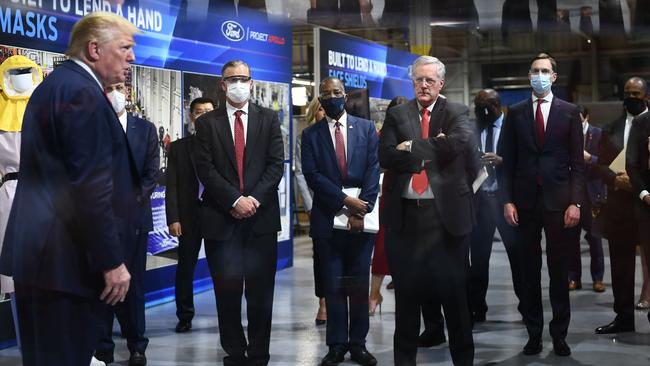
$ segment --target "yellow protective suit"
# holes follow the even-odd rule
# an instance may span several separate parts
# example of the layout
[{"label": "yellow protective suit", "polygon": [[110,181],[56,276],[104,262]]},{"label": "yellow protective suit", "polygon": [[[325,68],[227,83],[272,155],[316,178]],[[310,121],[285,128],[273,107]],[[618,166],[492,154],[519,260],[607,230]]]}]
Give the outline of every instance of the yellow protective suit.
[{"label": "yellow protective suit", "polygon": [[[20,55],[15,55],[6,59],[0,66],[0,131],[14,132],[21,131],[22,121],[27,103],[34,89],[43,79],[43,73],[41,67],[27,57]],[[22,92],[18,92],[13,84],[11,75],[22,69],[31,68],[31,73],[33,85],[31,88]]]}]

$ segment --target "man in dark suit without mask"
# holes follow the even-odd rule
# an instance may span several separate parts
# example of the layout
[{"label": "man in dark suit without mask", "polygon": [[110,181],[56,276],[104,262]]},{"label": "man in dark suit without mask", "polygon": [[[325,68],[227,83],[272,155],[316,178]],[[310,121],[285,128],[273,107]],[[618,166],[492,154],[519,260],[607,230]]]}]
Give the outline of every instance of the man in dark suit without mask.
[{"label": "man in dark suit without mask", "polygon": [[89,366],[100,332],[100,326],[104,310],[100,300],[112,305],[125,300],[131,277],[127,268],[125,249],[132,234],[136,232],[140,180],[126,136],[110,103],[104,93],[102,86],[124,81],[135,58],[133,34],[140,32],[124,18],[110,13],[96,12],[81,19],[72,29],[67,53],[71,59],[62,63],[35,90],[27,107],[23,123],[20,174],[0,260],[0,271],[6,275],[13,275],[24,366],[44,365]]},{"label": "man in dark suit without mask", "polygon": [[446,318],[451,356],[456,365],[469,365],[473,363],[474,349],[466,289],[467,238],[472,229],[472,190],[467,171],[466,150],[472,139],[473,133],[469,124],[467,107],[450,102],[438,94],[444,85],[445,67],[436,57],[422,56],[413,63],[412,78],[416,99],[391,109],[388,113],[381,132],[379,152],[380,165],[388,171],[384,189],[385,214],[382,220],[386,230],[385,248],[389,265],[395,284],[396,306],[396,326],[394,338],[394,357],[396,365],[415,365],[420,324],[420,304],[442,304]]}]

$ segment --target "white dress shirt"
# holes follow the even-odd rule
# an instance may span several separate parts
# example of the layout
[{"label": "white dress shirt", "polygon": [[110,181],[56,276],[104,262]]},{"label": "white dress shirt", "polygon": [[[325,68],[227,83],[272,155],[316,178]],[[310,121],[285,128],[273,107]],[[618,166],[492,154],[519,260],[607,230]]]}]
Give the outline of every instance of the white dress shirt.
[{"label": "white dress shirt", "polygon": [[[419,195],[413,190],[412,183],[413,178],[412,175],[402,194],[402,197],[408,199],[433,199],[434,195],[431,189],[431,185],[428,185],[426,191],[421,195]],[[437,100],[426,108],[429,110],[429,126],[431,126],[432,110]],[[423,108],[419,103],[417,103],[418,109],[418,115],[420,124],[421,126],[422,116],[421,112]],[[424,167],[424,160],[422,164]]]},{"label": "white dress shirt", "polygon": [[[550,93],[545,96],[546,97],[540,98],[546,101],[541,104],[541,108],[544,121],[544,130],[546,131],[547,122],[553,98],[554,97],[552,92],[548,92]],[[533,119],[536,120],[536,113],[538,100],[539,98],[533,94],[532,96],[533,106]]]},{"label": "white dress shirt", "polygon": [[127,127],[127,114],[124,110],[121,116],[118,116],[119,121],[125,133],[126,133]]},{"label": "white dress shirt", "polygon": [[234,130],[236,115],[235,117],[235,112],[239,110],[243,112],[241,115],[243,125],[244,139],[245,144],[247,139],[248,121],[248,117],[249,101],[241,108],[236,108],[226,101],[226,110],[228,117],[231,134],[234,142]]}]

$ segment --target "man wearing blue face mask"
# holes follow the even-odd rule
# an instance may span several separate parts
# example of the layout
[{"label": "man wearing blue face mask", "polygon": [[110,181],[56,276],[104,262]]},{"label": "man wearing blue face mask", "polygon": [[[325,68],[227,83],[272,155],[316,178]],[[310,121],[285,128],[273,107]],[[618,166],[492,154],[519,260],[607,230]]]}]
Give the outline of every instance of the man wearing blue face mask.
[{"label": "man wearing blue face mask", "polygon": [[[373,210],[379,190],[378,136],[372,121],[348,115],[345,110],[346,97],[344,87],[339,79],[331,77],[323,80],[320,85],[320,102],[326,114],[324,118],[302,132],[302,169],[309,187],[315,192],[310,219],[310,234],[314,242],[314,248],[321,264],[328,318],[327,323],[326,342],[330,350],[321,362],[321,366],[334,366],[344,361],[345,354],[349,351],[353,361],[365,366],[377,365],[377,360],[366,350],[365,343],[369,327],[368,310],[369,271],[372,248],[371,234],[364,231],[364,216]],[[334,216],[346,208],[349,214],[347,229],[333,228]],[[347,195],[342,189],[356,187],[360,190],[357,196]]]},{"label": "man wearing blue face mask", "polygon": [[517,230],[523,270],[522,297],[524,320],[530,337],[522,352],[527,355],[539,354],[542,349],[543,314],[541,290],[541,270],[542,262],[541,233],[543,228],[546,235],[546,248],[548,271],[550,279],[549,293],[553,316],[549,326],[555,354],[559,356],[568,356],[572,352],[565,340],[570,320],[570,306],[567,282],[568,272],[567,261],[580,217],[580,209],[584,196],[584,168],[582,126],[577,107],[554,96],[550,87],[557,78],[555,60],[547,54],[541,52],[531,63],[529,78],[533,90],[531,98],[513,105],[503,125],[498,151],[503,160],[500,172],[500,195],[506,221]]},{"label": "man wearing blue face mask", "polygon": [[[224,365],[251,365],[262,366],[268,364],[274,287],[277,257],[277,232],[281,230],[279,204],[277,188],[284,172],[284,148],[278,116],[274,111],[250,102],[252,83],[249,67],[244,61],[228,61],[222,68],[221,88],[226,93],[226,102],[219,108],[203,115],[196,121],[196,140],[193,149],[197,175],[204,188],[201,197],[200,225],[204,239],[206,256],[214,284],[221,344],[227,356],[223,360]],[[241,310],[242,297],[245,293],[248,319],[247,338],[244,333]]]}]

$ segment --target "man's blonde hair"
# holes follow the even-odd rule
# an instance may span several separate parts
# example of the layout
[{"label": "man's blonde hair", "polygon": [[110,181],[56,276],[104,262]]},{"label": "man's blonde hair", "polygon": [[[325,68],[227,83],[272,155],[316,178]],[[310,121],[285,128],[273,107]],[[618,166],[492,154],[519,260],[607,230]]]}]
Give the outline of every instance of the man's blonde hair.
[{"label": "man's blonde hair", "polygon": [[94,41],[101,45],[113,40],[117,33],[125,33],[131,35],[142,33],[137,27],[121,16],[108,12],[94,12],[83,17],[75,24],[71,32],[66,56],[81,57],[86,50],[87,44]]}]

